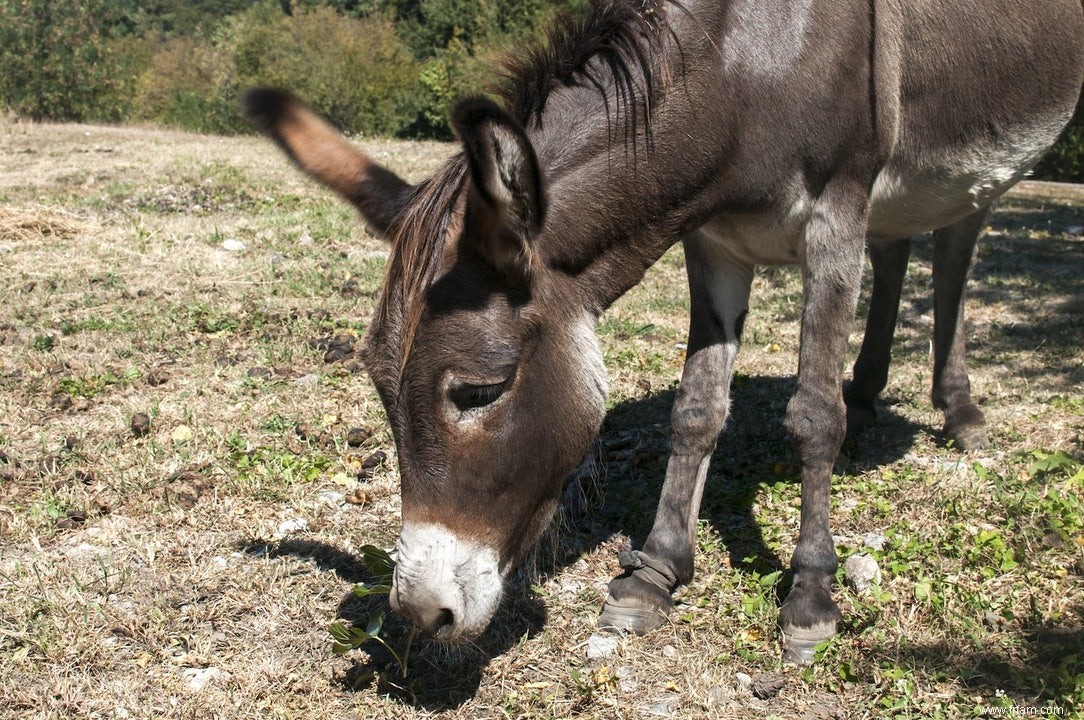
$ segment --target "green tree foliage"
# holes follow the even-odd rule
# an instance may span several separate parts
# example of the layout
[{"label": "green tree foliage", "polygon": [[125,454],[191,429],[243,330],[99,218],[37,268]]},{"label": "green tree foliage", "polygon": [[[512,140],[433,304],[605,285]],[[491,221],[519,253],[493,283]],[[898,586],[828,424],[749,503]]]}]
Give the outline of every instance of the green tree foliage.
[{"label": "green tree foliage", "polygon": [[337,13],[331,7],[294,7],[288,15],[275,0],[255,5],[222,21],[209,39],[180,37],[166,42],[142,78],[136,105],[141,117],[200,131],[235,132],[246,129],[236,110],[237,97],[246,89],[260,84],[283,87],[295,92],[342,130],[354,133],[395,135],[417,119],[418,66],[388,20],[378,17],[357,18]]},{"label": "green tree foliage", "polygon": [[84,0],[77,2],[62,0],[0,0],[0,103],[19,115],[35,119],[115,121],[126,117],[133,88],[133,70],[142,53],[120,41],[116,32],[123,16],[117,4],[106,0]]},{"label": "green tree foliage", "polygon": [[[0,0],[0,110],[35,119],[99,121],[149,120],[196,131],[228,133],[249,131],[237,113],[237,98],[248,86],[273,85],[294,91],[346,132],[450,138],[447,111],[455,98],[488,90],[495,58],[511,51],[560,7],[581,7],[587,0],[185,0]],[[1035,177],[1084,182],[1084,112],[1078,104],[1077,115],[1056,146],[1036,168]]]},{"label": "green tree foliage", "polygon": [[1056,144],[1051,149],[1035,169],[1034,176],[1040,179],[1080,183],[1084,183],[1084,94],[1078,101],[1074,116]]}]

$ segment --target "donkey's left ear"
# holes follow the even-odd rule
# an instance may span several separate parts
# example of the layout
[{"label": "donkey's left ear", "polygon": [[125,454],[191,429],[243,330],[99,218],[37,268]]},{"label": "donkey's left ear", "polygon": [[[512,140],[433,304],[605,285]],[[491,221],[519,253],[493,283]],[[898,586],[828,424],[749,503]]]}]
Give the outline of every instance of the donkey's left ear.
[{"label": "donkey's left ear", "polygon": [[[485,253],[501,268],[500,255],[518,252],[542,228],[546,210],[544,180],[532,145],[521,125],[498,105],[485,98],[471,98],[459,102],[452,112],[452,125],[463,142],[471,173],[473,184],[485,208],[480,208],[493,223],[483,221],[481,225],[491,225],[489,232],[478,227],[484,234],[498,236],[479,238],[490,252]],[[501,247],[510,243],[517,247]]]}]

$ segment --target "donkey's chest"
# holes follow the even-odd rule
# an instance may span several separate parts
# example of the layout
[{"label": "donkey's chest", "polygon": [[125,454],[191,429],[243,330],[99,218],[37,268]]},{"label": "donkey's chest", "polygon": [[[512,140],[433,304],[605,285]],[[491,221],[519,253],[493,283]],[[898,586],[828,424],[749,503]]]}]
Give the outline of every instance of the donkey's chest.
[{"label": "donkey's chest", "polygon": [[783,205],[756,213],[728,213],[714,218],[701,227],[700,233],[710,240],[716,251],[743,265],[786,265],[797,264],[800,260],[804,228],[810,216],[809,203],[803,199],[797,199]]}]

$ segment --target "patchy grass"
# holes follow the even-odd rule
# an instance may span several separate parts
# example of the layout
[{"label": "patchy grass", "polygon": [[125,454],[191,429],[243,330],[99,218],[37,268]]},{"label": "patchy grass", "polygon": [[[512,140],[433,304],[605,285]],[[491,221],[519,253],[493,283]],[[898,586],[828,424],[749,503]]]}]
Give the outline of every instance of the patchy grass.
[{"label": "patchy grass", "polygon": [[[637,288],[604,314],[599,328],[613,388],[588,510],[570,509],[513,584],[493,629],[471,647],[448,649],[415,639],[402,619],[382,613],[382,592],[351,592],[358,583],[380,586],[361,548],[393,546],[399,510],[393,445],[379,402],[354,356],[381,281],[386,253],[346,208],[302,179],[268,143],[142,129],[0,123],[0,431],[0,683],[6,689],[0,717],[427,717],[437,710],[449,717],[976,717],[995,708],[1061,708],[1066,716],[1084,712],[1084,347],[1083,248],[1080,207],[1020,195],[1003,203],[979,252],[969,318],[973,385],[990,422],[991,449],[965,456],[938,443],[939,416],[928,403],[930,316],[929,243],[916,242],[881,422],[840,465],[831,510],[841,557],[868,552],[882,574],[867,594],[837,586],[846,623],[810,670],[781,667],[775,619],[797,530],[799,490],[782,423],[797,351],[800,282],[790,269],[759,272],[734,385],[733,418],[715,456],[698,531],[697,578],[682,591],[670,624],[647,637],[622,639],[611,657],[589,661],[584,651],[620,548],[642,541],[651,523],[666,460],[669,409],[683,362],[687,301],[681,249],[668,253]],[[369,152],[414,180],[432,171],[452,150],[446,145],[387,142],[367,145]],[[370,627],[386,646],[348,629]]]}]

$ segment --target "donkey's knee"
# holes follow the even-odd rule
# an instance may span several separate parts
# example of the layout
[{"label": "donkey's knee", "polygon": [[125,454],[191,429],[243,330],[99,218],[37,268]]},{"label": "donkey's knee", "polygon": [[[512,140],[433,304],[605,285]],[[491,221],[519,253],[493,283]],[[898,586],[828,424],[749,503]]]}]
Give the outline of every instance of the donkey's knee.
[{"label": "donkey's knee", "polygon": [[840,388],[837,384],[832,392],[816,392],[800,387],[788,403],[786,414],[785,427],[804,466],[815,466],[821,464],[833,464],[844,439],[847,425],[847,413]]},{"label": "donkey's knee", "polygon": [[712,452],[725,424],[729,407],[729,402],[724,389],[715,388],[699,392],[694,388],[681,392],[675,402],[671,416],[672,437],[671,442],[673,453],[684,456],[695,456],[702,457]]}]

